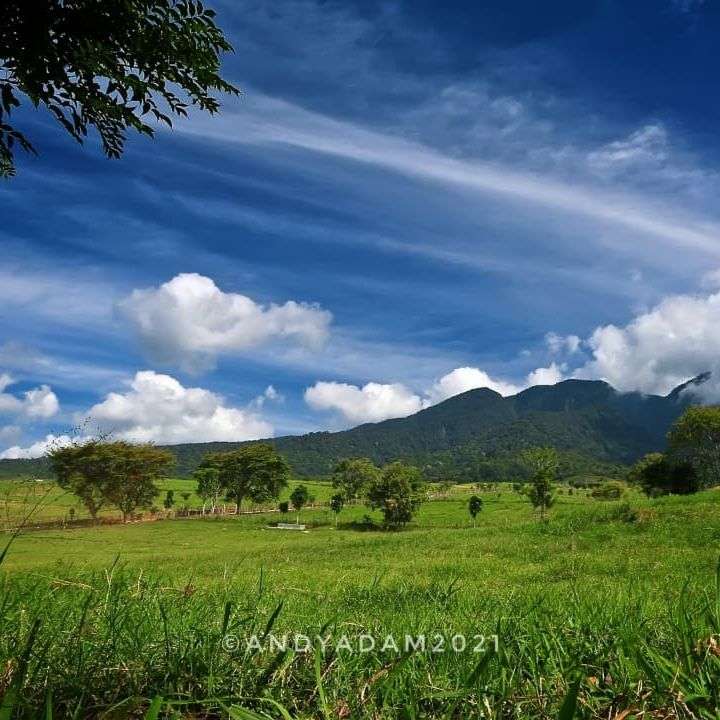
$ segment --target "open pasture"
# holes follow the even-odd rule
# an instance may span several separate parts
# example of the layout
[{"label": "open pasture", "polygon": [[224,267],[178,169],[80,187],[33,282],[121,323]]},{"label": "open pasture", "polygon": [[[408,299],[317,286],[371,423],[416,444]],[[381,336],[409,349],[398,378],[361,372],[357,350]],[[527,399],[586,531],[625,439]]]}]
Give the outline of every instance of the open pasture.
[{"label": "open pasture", "polygon": [[[0,530],[17,527],[29,515],[31,522],[57,522],[89,519],[90,515],[78,498],[49,479],[26,479],[20,480],[0,479]],[[158,482],[159,491],[155,499],[154,514],[148,511],[140,512],[140,516],[146,519],[153,514],[165,515],[163,502],[168,489],[174,492],[173,513],[181,513],[186,508],[197,511],[202,508],[202,500],[196,495],[196,482],[187,478],[168,478]],[[294,482],[280,494],[279,501],[287,500],[293,487],[301,482],[306,485],[317,504],[326,503],[334,491],[329,483],[310,480]],[[278,502],[262,504],[245,502],[241,510],[277,509]],[[99,514],[100,518],[121,519],[120,511],[111,507],[104,507]],[[225,505],[229,511],[234,511],[234,504],[221,501],[220,506]],[[189,493],[186,500],[183,493]]]},{"label": "open pasture", "polygon": [[[363,529],[364,505],[344,509],[337,530],[328,509],[302,510],[309,533],[290,533],[266,528],[278,514],[183,520],[28,532],[15,540],[3,564],[3,614],[8,632],[0,641],[2,660],[21,657],[29,641],[42,651],[29,654],[25,695],[16,702],[28,718],[51,709],[56,716],[99,717],[146,717],[156,707],[160,717],[315,718],[436,718],[619,717],[717,717],[720,668],[720,594],[715,575],[720,544],[719,492],[649,500],[631,494],[629,503],[596,501],[584,493],[560,496],[548,524],[539,524],[526,498],[508,490],[483,493],[484,508],[474,529],[467,513],[468,488],[455,487],[447,498],[428,502],[403,532]],[[463,638],[474,646],[461,651],[408,650],[401,645],[406,634]],[[309,650],[263,644],[266,637],[348,637],[351,649],[313,644]],[[358,652],[359,636],[372,635],[377,645],[369,652]],[[389,635],[399,644],[398,652],[380,646]],[[249,647],[254,636],[262,647]]]}]

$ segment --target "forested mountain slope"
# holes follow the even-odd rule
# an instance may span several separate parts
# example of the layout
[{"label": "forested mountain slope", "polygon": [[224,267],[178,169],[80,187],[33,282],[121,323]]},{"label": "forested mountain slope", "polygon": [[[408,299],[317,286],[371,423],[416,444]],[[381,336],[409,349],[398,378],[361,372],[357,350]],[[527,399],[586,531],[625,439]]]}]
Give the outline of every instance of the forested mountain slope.
[{"label": "forested mountain slope", "polygon": [[[341,457],[366,456],[381,464],[401,457],[437,470],[433,474],[451,472],[454,467],[506,458],[531,445],[551,445],[577,457],[608,464],[629,463],[645,453],[663,448],[669,426],[694,399],[686,390],[705,381],[702,376],[678,388],[666,396],[620,393],[603,381],[568,380],[553,386],[536,386],[506,398],[488,389],[474,389],[407,417],[362,425],[347,431],[310,433],[306,435],[281,437],[269,440],[287,457],[297,475],[327,475]],[[170,446],[177,457],[179,474],[191,473],[206,452],[230,449],[244,443],[200,443]],[[2,461],[0,471],[3,476],[42,470],[36,461]]]}]

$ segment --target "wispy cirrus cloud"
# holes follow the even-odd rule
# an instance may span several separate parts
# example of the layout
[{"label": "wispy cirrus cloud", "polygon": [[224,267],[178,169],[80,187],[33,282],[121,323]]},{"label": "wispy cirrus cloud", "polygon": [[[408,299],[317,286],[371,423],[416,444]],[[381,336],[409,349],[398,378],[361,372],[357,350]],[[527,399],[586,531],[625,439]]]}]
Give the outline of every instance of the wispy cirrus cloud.
[{"label": "wispy cirrus cloud", "polygon": [[651,198],[635,197],[559,181],[551,175],[543,176],[500,165],[456,159],[430,147],[395,136],[374,131],[310,111],[282,100],[255,94],[252,101],[241,112],[230,111],[216,122],[198,118],[181,128],[181,132],[241,145],[281,145],[377,167],[415,179],[501,197],[623,228],[663,242],[720,256],[720,224],[709,217],[695,217],[679,208],[669,209]]}]

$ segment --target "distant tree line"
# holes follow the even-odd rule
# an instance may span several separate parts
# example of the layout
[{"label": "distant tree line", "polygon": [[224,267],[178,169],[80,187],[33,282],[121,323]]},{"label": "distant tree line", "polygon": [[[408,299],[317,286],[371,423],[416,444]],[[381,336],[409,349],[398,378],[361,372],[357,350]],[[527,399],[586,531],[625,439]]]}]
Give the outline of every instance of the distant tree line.
[{"label": "distant tree line", "polygon": [[[159,492],[157,482],[168,476],[173,466],[173,455],[169,451],[146,444],[135,445],[124,441],[112,442],[98,440],[56,449],[49,454],[50,464],[60,486],[78,497],[94,520],[106,506],[120,509],[124,522],[139,509],[151,507]],[[290,471],[287,461],[268,443],[254,443],[228,452],[208,453],[192,476],[196,483],[196,491],[203,503],[203,515],[208,507],[214,513],[221,499],[234,504],[236,513],[240,513],[243,502],[265,503],[276,500],[289,483]],[[408,523],[426,496],[423,476],[417,468],[397,461],[379,469],[366,457],[340,461],[333,476],[333,485],[339,492],[331,499],[330,506],[337,519],[345,504],[363,499],[369,507],[382,513],[385,528],[398,528]],[[293,488],[288,501],[281,503],[280,510],[286,514],[292,506],[299,518],[301,509],[314,500],[306,486],[301,484]],[[169,512],[176,504],[174,490],[168,489],[162,503]],[[180,493],[186,504],[191,494]]]}]

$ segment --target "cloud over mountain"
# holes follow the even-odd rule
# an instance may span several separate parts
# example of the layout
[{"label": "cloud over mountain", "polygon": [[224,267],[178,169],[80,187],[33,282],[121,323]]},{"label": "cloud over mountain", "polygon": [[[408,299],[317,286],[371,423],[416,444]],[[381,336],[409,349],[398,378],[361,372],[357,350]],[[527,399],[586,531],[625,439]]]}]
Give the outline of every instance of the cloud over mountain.
[{"label": "cloud over mountain", "polygon": [[315,410],[334,410],[340,412],[344,418],[353,423],[374,422],[389,418],[408,416],[423,408],[422,399],[400,383],[386,384],[371,382],[361,387],[344,383],[320,381],[305,390],[305,400]]},{"label": "cloud over mountain", "polygon": [[532,384],[554,384],[563,379],[563,367],[552,363],[548,368],[539,368],[529,373],[524,384],[517,384],[492,377],[484,371],[475,367],[459,367],[441,377],[420,395],[400,383],[387,384],[371,382],[361,387],[347,383],[320,381],[305,390],[305,400],[313,409],[335,411],[350,423],[375,422],[391,418],[405,417],[456,395],[478,388],[488,388],[504,396],[511,396]]},{"label": "cloud over mountain", "polygon": [[624,326],[610,324],[598,327],[587,341],[592,353],[592,359],[573,373],[575,377],[604,379],[619,390],[639,390],[643,392],[664,394],[690,378],[720,367],[720,293],[707,295],[674,295],[665,298],[651,309],[636,316]]}]

